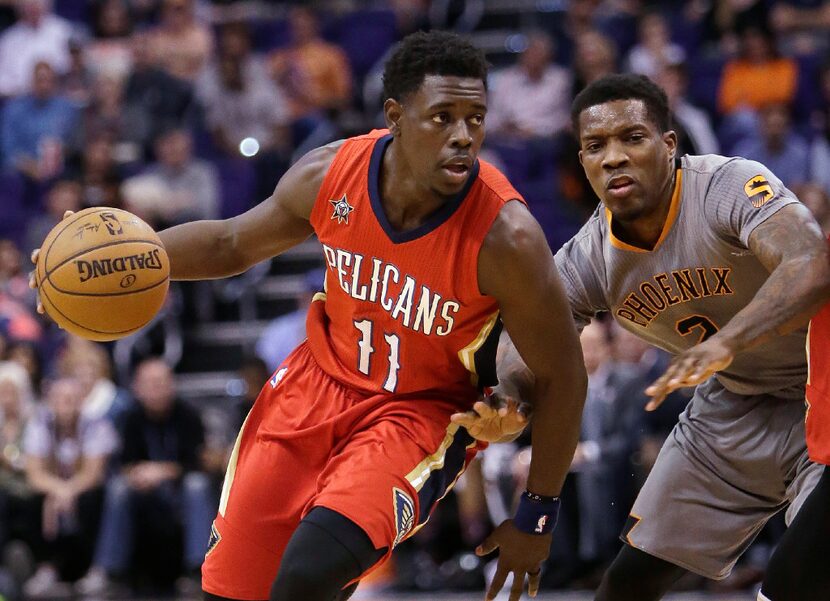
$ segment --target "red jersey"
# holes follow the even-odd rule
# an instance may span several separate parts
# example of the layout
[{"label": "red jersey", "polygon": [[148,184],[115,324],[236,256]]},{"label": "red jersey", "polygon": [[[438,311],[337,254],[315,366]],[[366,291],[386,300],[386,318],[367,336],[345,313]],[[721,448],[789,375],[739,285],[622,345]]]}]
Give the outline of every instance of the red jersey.
[{"label": "red jersey", "polygon": [[808,374],[806,393],[808,407],[806,425],[808,450],[811,460],[830,466],[830,304],[823,307],[813,318],[810,323],[807,340]]},{"label": "red jersey", "polygon": [[495,384],[495,351],[501,327],[496,300],[478,291],[478,251],[503,205],[510,200],[524,200],[496,168],[483,161],[477,161],[463,190],[434,213],[420,227],[404,232],[394,230],[386,217],[380,199],[380,174],[383,154],[393,137],[384,129],[347,140],[338,151],[321,186],[310,221],[323,247],[327,267],[325,292],[315,296],[307,320],[308,343],[316,361],[326,373],[347,386],[367,393],[429,393],[464,404],[475,398],[482,387]]}]

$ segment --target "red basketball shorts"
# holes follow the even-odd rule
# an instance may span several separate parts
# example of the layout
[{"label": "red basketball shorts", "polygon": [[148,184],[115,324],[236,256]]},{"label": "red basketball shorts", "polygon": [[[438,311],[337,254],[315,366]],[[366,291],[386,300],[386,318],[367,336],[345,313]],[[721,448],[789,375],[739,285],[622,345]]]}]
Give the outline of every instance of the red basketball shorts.
[{"label": "red basketball shorts", "polygon": [[815,315],[810,323],[807,340],[808,376],[806,388],[807,407],[806,430],[807,444],[810,460],[830,466],[830,304],[827,304]]},{"label": "red basketball shorts", "polygon": [[459,406],[445,399],[395,395],[366,395],[340,385],[318,367],[305,343],[290,355],[262,390],[239,435],[230,460],[202,574],[203,590],[218,596],[246,600],[267,599],[285,547],[301,519],[315,506],[327,507],[351,519],[367,533],[376,548],[392,548],[423,526],[435,504],[446,494],[482,445],[449,421]]}]

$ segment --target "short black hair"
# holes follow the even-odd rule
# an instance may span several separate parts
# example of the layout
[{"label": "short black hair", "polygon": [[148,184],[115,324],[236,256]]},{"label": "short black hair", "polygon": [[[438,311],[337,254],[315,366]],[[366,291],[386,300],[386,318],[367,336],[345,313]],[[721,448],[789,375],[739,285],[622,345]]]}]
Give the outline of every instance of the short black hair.
[{"label": "short black hair", "polygon": [[663,133],[671,129],[671,120],[667,97],[663,89],[646,76],[633,74],[613,74],[601,78],[591,83],[576,96],[571,106],[571,117],[574,131],[578,133],[579,117],[582,112],[590,107],[618,100],[641,100],[645,104],[649,118]]},{"label": "short black hair", "polygon": [[466,39],[454,33],[442,31],[415,32],[404,38],[386,63],[383,75],[383,85],[384,99],[392,98],[401,102],[407,95],[417,92],[427,75],[457,76],[481,79],[486,87],[488,64],[483,52]]}]

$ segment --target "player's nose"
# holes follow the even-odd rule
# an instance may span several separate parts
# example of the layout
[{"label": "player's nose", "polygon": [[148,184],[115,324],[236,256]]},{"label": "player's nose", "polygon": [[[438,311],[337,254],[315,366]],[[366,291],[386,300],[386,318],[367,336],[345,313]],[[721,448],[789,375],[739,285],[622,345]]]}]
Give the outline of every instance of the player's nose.
[{"label": "player's nose", "polygon": [[469,126],[466,121],[462,119],[457,121],[452,129],[450,141],[452,146],[455,148],[466,148],[472,145],[473,140],[470,131]]},{"label": "player's nose", "polygon": [[628,162],[629,158],[623,145],[618,143],[611,142],[606,145],[602,160],[603,167],[607,169],[615,169]]}]

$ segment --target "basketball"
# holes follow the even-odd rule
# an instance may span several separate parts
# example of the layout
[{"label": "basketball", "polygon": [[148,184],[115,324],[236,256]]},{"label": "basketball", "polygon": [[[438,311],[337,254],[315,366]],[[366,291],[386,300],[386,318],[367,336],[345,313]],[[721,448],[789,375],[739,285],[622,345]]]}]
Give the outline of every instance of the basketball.
[{"label": "basketball", "polygon": [[162,306],[169,286],[169,260],[160,239],[150,226],[130,212],[106,207],[92,207],[79,212],[61,221],[46,237],[37,260],[36,274],[41,302],[47,314],[66,331],[90,340],[109,341],[125,337],[137,331],[151,320]]}]

